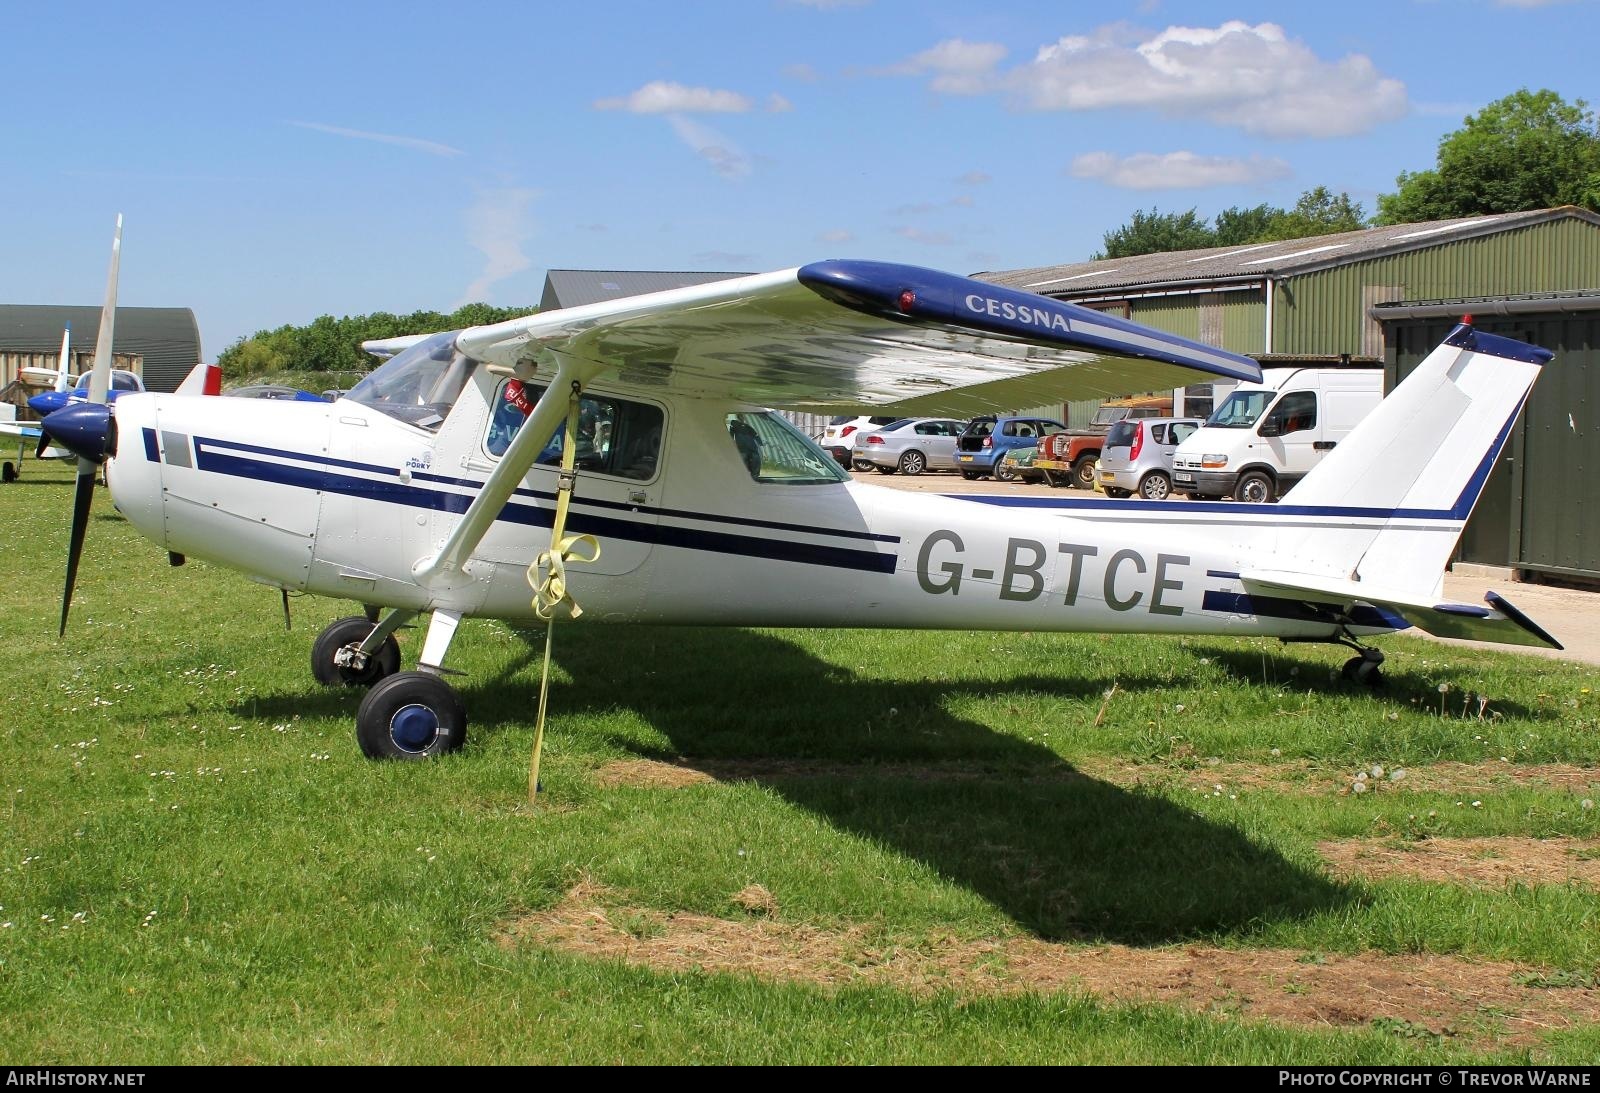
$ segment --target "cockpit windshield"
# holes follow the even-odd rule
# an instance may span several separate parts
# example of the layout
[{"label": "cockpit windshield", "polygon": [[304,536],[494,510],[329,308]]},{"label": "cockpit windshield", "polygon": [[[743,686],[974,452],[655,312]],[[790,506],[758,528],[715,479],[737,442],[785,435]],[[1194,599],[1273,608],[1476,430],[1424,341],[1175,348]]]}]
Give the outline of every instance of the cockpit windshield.
[{"label": "cockpit windshield", "polygon": [[446,332],[430,336],[402,351],[362,380],[345,397],[412,425],[436,431],[449,413],[478,362],[458,351],[454,345],[458,332]]}]

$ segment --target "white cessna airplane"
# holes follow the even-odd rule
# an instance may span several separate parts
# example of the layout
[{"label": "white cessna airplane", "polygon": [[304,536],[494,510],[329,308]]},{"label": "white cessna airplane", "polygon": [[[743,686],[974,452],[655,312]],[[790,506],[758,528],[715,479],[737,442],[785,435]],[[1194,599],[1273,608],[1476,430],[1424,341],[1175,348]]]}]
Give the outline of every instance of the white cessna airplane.
[{"label": "white cessna airplane", "polygon": [[[1416,626],[1437,634],[1560,647],[1496,594],[1484,606],[1441,603],[1442,569],[1548,351],[1461,326],[1279,505],[936,496],[855,483],[819,448],[769,408],[869,407],[942,415],[1171,387],[1203,377],[1256,378],[1254,361],[1070,304],[922,268],[861,261],[829,262],[371,346],[394,356],[335,404],[126,395],[113,406],[71,406],[46,420],[50,436],[104,469],[116,506],[140,531],[173,554],[202,556],[284,590],[306,591],[386,609],[332,623],[313,644],[312,671],[322,683],[371,685],[357,713],[357,741],[368,756],[418,759],[461,747],[467,716],[442,672],[456,626],[469,615],[534,622],[529,571],[565,518],[552,570],[589,621],[752,626],[824,626],[1254,635],[1345,644],[1357,652],[1346,675],[1374,681],[1383,655],[1361,638]],[[394,631],[424,612],[431,615],[417,670],[402,672]],[[78,511],[68,565],[75,568],[87,510]]]}]

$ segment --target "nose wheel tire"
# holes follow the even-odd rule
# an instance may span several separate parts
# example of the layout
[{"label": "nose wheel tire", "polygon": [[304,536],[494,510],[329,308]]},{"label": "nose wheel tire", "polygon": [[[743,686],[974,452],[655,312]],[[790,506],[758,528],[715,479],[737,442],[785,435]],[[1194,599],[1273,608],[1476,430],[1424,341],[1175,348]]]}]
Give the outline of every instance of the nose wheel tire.
[{"label": "nose wheel tire", "polygon": [[335,656],[344,648],[359,645],[373,631],[374,623],[362,616],[352,616],[335,621],[321,632],[311,648],[311,673],[319,683],[329,686],[369,686],[399,671],[401,660],[399,647],[392,634],[367,660],[365,666],[359,669],[338,664]]},{"label": "nose wheel tire", "polygon": [[375,759],[416,760],[430,758],[458,750],[465,742],[467,721],[462,703],[452,688],[440,677],[425,672],[402,672],[383,679],[366,694],[357,713],[356,736],[363,755]]}]

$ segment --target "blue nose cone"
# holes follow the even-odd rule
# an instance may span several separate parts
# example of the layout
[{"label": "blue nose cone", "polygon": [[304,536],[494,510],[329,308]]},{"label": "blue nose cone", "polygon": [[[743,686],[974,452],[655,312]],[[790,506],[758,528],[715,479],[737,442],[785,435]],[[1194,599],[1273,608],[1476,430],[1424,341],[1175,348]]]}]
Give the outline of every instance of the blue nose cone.
[{"label": "blue nose cone", "polygon": [[69,392],[48,391],[28,398],[28,406],[42,418],[67,405],[69,398]]},{"label": "blue nose cone", "polygon": [[102,463],[110,452],[113,424],[109,406],[91,403],[74,403],[51,413],[40,422],[42,431],[55,443],[94,463]]}]

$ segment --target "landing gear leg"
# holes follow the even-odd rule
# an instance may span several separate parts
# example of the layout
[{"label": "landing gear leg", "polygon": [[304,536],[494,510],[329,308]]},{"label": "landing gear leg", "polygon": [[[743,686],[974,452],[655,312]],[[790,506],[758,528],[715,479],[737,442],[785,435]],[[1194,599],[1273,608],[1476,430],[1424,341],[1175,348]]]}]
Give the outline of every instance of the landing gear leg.
[{"label": "landing gear leg", "polygon": [[1334,641],[1359,653],[1344,664],[1341,671],[1342,676],[1346,681],[1363,684],[1370,688],[1375,689],[1383,685],[1383,677],[1380,667],[1386,657],[1380,649],[1360,643],[1350,632],[1347,626],[1342,626],[1340,634]]},{"label": "landing gear leg", "polygon": [[461,618],[459,613],[436,610],[433,614],[417,671],[396,673],[380,681],[365,695],[356,718],[356,737],[361,750],[369,758],[407,760],[429,758],[458,750],[466,740],[467,715],[457,693],[442,677],[442,663]]}]

